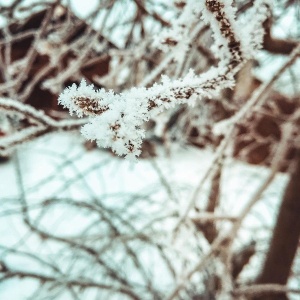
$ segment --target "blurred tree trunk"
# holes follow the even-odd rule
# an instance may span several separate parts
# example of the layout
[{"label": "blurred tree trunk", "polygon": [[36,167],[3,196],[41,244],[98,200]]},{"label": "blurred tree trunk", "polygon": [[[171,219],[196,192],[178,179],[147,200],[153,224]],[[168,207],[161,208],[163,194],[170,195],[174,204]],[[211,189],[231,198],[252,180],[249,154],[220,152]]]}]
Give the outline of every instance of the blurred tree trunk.
[{"label": "blurred tree trunk", "polygon": [[[300,150],[298,150],[297,155],[296,167],[291,175],[290,180],[285,191],[274,230],[273,235],[262,271],[259,277],[257,278],[256,283],[260,284],[273,283],[285,285],[287,283],[291,270],[294,258],[297,251],[300,234]],[[284,294],[273,294],[268,296],[264,295],[255,298],[255,300],[283,300],[289,298]]]}]

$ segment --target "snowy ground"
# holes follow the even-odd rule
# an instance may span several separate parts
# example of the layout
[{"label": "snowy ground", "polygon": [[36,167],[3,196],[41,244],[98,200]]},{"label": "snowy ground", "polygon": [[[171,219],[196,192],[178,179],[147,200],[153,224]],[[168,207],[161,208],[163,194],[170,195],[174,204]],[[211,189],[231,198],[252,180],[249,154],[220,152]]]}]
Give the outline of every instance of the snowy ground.
[{"label": "snowy ground", "polygon": [[[0,180],[1,184],[0,195],[1,204],[0,213],[0,256],[11,269],[35,270],[41,267],[27,257],[15,256],[2,249],[8,247],[34,253],[42,253],[44,257],[56,257],[60,251],[60,246],[45,243],[27,229],[23,222],[20,212],[21,202],[17,200],[24,197],[31,208],[34,217],[36,207],[44,200],[56,198],[78,201],[85,199],[101,198],[108,207],[117,209],[125,205],[127,210],[130,197],[136,197],[140,199],[134,203],[132,210],[132,223],[141,228],[147,224],[146,216],[176,211],[180,215],[184,210],[195,188],[210,165],[213,155],[210,151],[200,151],[194,148],[178,148],[170,157],[162,156],[158,159],[144,160],[134,163],[111,156],[108,152],[97,150],[89,152],[84,151],[78,135],[62,134],[44,137],[19,149],[9,162],[0,165]],[[228,161],[222,175],[221,213],[237,217],[270,170],[264,168],[250,166],[238,162]],[[256,239],[261,250],[266,249],[269,230],[273,224],[274,213],[287,180],[285,175],[279,174],[271,186],[246,219],[239,233],[237,247],[252,239]],[[62,234],[67,237],[72,237],[89,225],[90,216],[58,206],[39,219],[45,228],[52,232]],[[0,300],[23,300],[33,291],[35,283],[28,281],[22,281],[14,279],[0,285]],[[199,194],[198,205],[203,207],[209,188],[208,183]],[[249,275],[253,274],[253,267],[259,265],[261,257],[253,260],[244,273]],[[149,255],[145,259],[155,267],[155,259]],[[178,245],[178,251],[189,251],[187,247]],[[160,285],[163,278],[156,274]],[[138,209],[142,218],[135,217]],[[165,237],[168,229],[164,228],[162,233]],[[183,244],[190,242],[187,235]],[[164,225],[172,227],[172,222]]]}]

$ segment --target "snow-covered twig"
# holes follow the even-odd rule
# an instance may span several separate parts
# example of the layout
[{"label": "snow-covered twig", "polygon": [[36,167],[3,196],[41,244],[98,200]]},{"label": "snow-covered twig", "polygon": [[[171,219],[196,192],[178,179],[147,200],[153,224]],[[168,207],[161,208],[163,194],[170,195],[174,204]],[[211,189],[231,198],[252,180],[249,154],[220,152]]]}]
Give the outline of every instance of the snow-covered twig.
[{"label": "snow-covered twig", "polygon": [[38,110],[29,105],[27,105],[11,99],[0,98],[0,111],[4,112],[5,114],[16,115],[24,119],[25,118],[30,121],[32,125],[0,138],[0,153],[6,154],[14,147],[20,144],[34,139],[48,133],[59,131],[68,131],[77,129],[88,121],[86,119],[74,120],[64,120],[58,121],[44,114],[44,112]]},{"label": "snow-covered twig", "polygon": [[[83,127],[81,132],[87,139],[96,140],[100,147],[111,147],[116,154],[134,158],[139,155],[141,146],[145,134],[142,124],[156,113],[182,103],[193,104],[196,98],[211,97],[217,94],[224,88],[232,88],[234,84],[234,76],[244,61],[247,55],[243,53],[242,41],[236,33],[236,27],[233,7],[231,1],[216,1],[208,0],[203,4],[199,4],[199,8],[202,12],[204,21],[211,25],[217,45],[220,49],[222,59],[216,68],[212,68],[207,72],[198,76],[191,71],[184,77],[180,79],[172,80],[165,76],[162,77],[162,82],[149,88],[139,87],[117,94],[112,91],[96,90],[84,81],[78,87],[74,85],[64,91],[59,98],[59,103],[68,108],[71,114],[75,112],[79,117],[86,115],[90,116],[90,122]],[[187,4],[191,5],[191,9],[196,5],[190,0]]]}]

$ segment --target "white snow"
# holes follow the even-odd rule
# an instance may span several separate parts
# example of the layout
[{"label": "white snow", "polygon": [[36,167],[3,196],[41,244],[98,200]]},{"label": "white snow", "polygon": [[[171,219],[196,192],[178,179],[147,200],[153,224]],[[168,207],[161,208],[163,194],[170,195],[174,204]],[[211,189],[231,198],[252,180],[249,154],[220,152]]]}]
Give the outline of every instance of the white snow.
[{"label": "white snow", "polygon": [[[113,157],[109,153],[97,150],[86,152],[78,142],[79,135],[57,134],[42,138],[28,146],[22,146],[12,160],[0,166],[1,198],[0,224],[1,232],[0,256],[12,268],[30,271],[41,268],[40,264],[26,256],[7,254],[1,250],[3,246],[38,254],[48,262],[58,258],[60,252],[64,253],[61,267],[71,264],[72,258],[68,256],[61,244],[52,242],[42,241],[25,226],[20,213],[21,202],[17,199],[23,195],[31,208],[30,217],[37,218],[40,212],[38,205],[48,199],[58,199],[39,219],[40,226],[47,231],[59,236],[72,237],[82,234],[97,219],[96,214],[82,208],[78,210],[75,206],[63,204],[68,199],[75,204],[82,202],[90,203],[91,199],[100,199],[105,206],[118,212],[124,211],[124,218],[130,217],[131,224],[146,233],[150,230],[155,240],[166,246],[171,255],[175,255],[173,261],[175,268],[184,269],[196,262],[199,258],[196,245],[199,241],[195,240],[189,229],[181,231],[176,243],[172,243],[171,234],[179,216],[186,206],[196,186],[211,163],[213,156],[210,151],[202,151],[194,148],[178,149],[168,158],[161,156],[153,161],[149,160],[141,160],[137,163]],[[220,213],[237,217],[269,170],[261,167],[255,167],[228,160],[222,175],[222,191]],[[237,239],[239,246],[255,238],[260,247],[265,247],[268,230],[273,223],[274,212],[277,208],[278,202],[287,180],[286,175],[279,175],[244,222]],[[155,250],[144,246],[141,256],[145,265],[152,273],[151,277],[156,285],[167,292],[172,281],[169,273]],[[4,300],[22,300],[36,288],[33,280],[20,281],[12,279],[0,287],[0,298]],[[204,207],[210,184],[208,182],[199,194],[197,206]],[[135,268],[126,263],[122,271],[129,274],[138,282],[142,280]],[[122,248],[112,248],[108,254],[115,263],[123,257]],[[260,262],[256,258],[245,272],[245,276],[252,276]],[[73,270],[76,275],[80,266],[85,269],[92,262],[78,257],[78,267]],[[103,242],[108,238],[109,230],[102,228]],[[149,227],[149,222],[164,216],[167,217]],[[124,233],[133,234],[124,226]],[[93,233],[86,231],[87,239]],[[188,265],[179,265],[182,260]],[[43,272],[51,272],[43,267]],[[19,186],[21,178],[23,189]],[[62,299],[69,299],[65,294]],[[118,246],[118,238],[114,241]],[[201,247],[208,248],[204,243]],[[229,226],[224,224],[224,230]]]}]

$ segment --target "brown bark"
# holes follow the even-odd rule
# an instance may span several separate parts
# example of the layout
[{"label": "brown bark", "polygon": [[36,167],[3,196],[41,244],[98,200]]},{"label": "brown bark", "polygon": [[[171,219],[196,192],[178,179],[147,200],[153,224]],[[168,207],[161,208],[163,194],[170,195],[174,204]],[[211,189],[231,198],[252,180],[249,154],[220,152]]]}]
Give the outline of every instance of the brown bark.
[{"label": "brown bark", "polygon": [[[212,183],[208,201],[206,208],[207,213],[208,212],[215,212],[215,209],[218,207],[220,199],[220,184],[221,180],[222,164],[218,165],[218,166],[212,179]],[[203,233],[210,244],[214,241],[217,236],[218,232],[215,222],[211,221],[203,225],[202,230],[203,228]]]},{"label": "brown bark", "polygon": [[264,24],[265,34],[263,44],[263,49],[272,53],[277,54],[289,55],[292,51],[297,45],[298,41],[291,40],[287,39],[277,39],[272,36],[271,32],[272,22],[272,18],[269,18]]},{"label": "brown bark", "polygon": [[[262,271],[256,282],[257,284],[274,283],[285,285],[287,283],[295,256],[297,251],[300,234],[300,150],[298,150],[297,157],[297,164],[295,170],[291,175],[291,177],[286,189],[281,205],[270,246]],[[260,297],[256,297],[255,300],[281,300],[288,299],[287,295],[283,294],[273,295]]]}]

